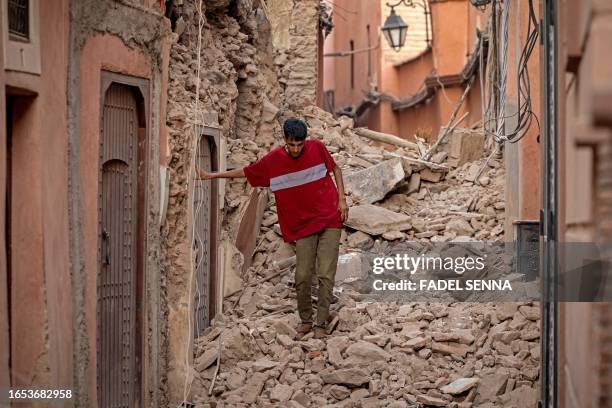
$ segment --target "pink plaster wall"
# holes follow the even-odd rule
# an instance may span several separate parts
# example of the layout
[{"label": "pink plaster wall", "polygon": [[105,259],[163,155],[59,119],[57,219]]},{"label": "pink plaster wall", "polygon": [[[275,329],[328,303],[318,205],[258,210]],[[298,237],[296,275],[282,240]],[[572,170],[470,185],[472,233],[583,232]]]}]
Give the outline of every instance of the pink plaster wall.
[{"label": "pink plaster wall", "polygon": [[43,66],[42,86],[40,98],[41,104],[41,116],[44,120],[44,132],[41,139],[43,154],[41,170],[42,189],[43,247],[46,285],[47,310],[49,326],[49,360],[52,385],[58,387],[73,384],[73,345],[72,340],[73,318],[71,296],[66,295],[72,293],[69,263],[68,217],[67,118],[66,108],[68,51],[67,47],[58,47],[57,44],[67,44],[69,40],[69,0],[52,2],[41,2],[41,30],[41,59]]},{"label": "pink plaster wall", "polygon": [[12,386],[45,387],[69,387],[72,382],[72,318],[68,253],[67,208],[67,159],[66,92],[67,48],[56,44],[68,44],[68,0],[53,3],[41,2],[40,13],[46,17],[40,20],[42,72],[40,76],[20,75],[19,81],[32,95],[15,99],[12,159],[12,246],[11,301],[12,325],[11,331],[12,345]]},{"label": "pink plaster wall", "polygon": [[452,75],[460,72],[465,64],[468,47],[467,43],[468,21],[468,8],[471,6],[467,0],[455,0],[438,3],[430,3],[432,15],[434,66],[438,75]]},{"label": "pink plaster wall", "polygon": [[[0,387],[7,387],[10,385],[9,360],[9,348],[8,307],[7,282],[6,245],[4,233],[6,226],[5,216],[6,210],[5,206],[6,188],[6,153],[5,149],[6,143],[6,109],[0,109]],[[0,101],[5,101],[5,79],[4,70],[0,68]],[[4,57],[3,42],[0,40],[0,67],[4,67]],[[0,19],[0,32],[4,32],[3,19]]]},{"label": "pink plaster wall", "polygon": [[396,92],[403,98],[418,92],[422,85],[425,78],[430,74],[432,74],[434,68],[432,52],[426,52],[425,54],[413,60],[407,62],[396,67],[397,72],[400,79]]},{"label": "pink plaster wall", "polygon": [[[520,157],[520,172],[519,218],[524,219],[538,219],[542,200],[541,184],[531,180],[541,180],[541,145],[537,140],[538,126],[534,122],[529,131],[519,143]],[[531,87],[532,109],[534,113],[540,120],[542,125],[542,106],[536,102],[541,100],[541,80],[543,73],[540,56],[540,42],[538,41],[529,60],[528,64]],[[526,40],[526,31],[529,12],[527,2],[521,2],[520,19],[521,26],[519,32],[520,44],[524,44]],[[540,17],[539,9],[536,5],[535,11],[538,22]]]},{"label": "pink plaster wall", "polygon": [[[350,50],[350,40],[354,41],[354,49],[363,49],[368,47],[366,26],[370,25],[370,47],[376,46],[381,20],[379,1],[369,0],[339,0],[333,2],[335,27],[325,41],[324,46],[325,52],[337,52]],[[354,54],[354,87],[351,87],[350,75],[351,69],[351,57],[325,57],[323,64],[324,80],[323,91],[334,90],[336,108],[350,105],[357,106],[364,98],[364,93],[370,89],[370,81],[379,86],[381,75],[381,53],[379,49],[370,51],[370,76],[368,76],[368,52]],[[368,121],[376,120],[377,114],[370,114]]]},{"label": "pink plaster wall", "polygon": [[[335,84],[336,80],[335,75],[335,65],[336,57],[323,57],[323,72],[324,70],[323,87],[324,91],[331,90],[335,90]],[[324,39],[323,44],[323,50],[324,54],[329,53],[336,52],[335,45],[335,40],[337,29],[337,27],[334,27],[329,35]]]},{"label": "pink plaster wall", "polygon": [[[395,135],[399,135],[399,117],[392,109],[391,102],[387,101],[382,101],[379,107],[380,116],[379,131]],[[398,97],[398,92],[400,81],[400,79],[396,68],[392,65],[383,63],[381,69],[381,80],[380,80],[382,92]]]},{"label": "pink plaster wall", "polygon": [[41,104],[38,98],[20,98],[15,101],[13,112],[15,120],[13,124],[11,208],[11,323],[11,385],[25,387],[35,385],[35,373],[37,363],[45,351],[45,337],[43,329],[46,324],[43,258],[42,201],[41,175],[42,159],[41,133],[43,128],[40,114]]},{"label": "pink plaster wall", "polygon": [[[470,6],[468,0],[452,0],[439,3],[431,3],[433,37],[432,50],[413,60],[395,67],[389,67],[388,70],[396,70],[397,80],[386,82],[385,90],[401,99],[412,96],[422,88],[426,77],[430,75],[458,75],[467,63],[468,52],[472,52],[476,36],[475,27],[484,19],[483,13]],[[403,138],[412,139],[417,131],[429,133],[428,142],[436,141],[440,127],[445,126],[463,92],[463,87],[453,86],[440,90],[427,102],[412,108],[395,112],[399,125],[396,134]],[[457,117],[469,111],[470,115],[463,123],[463,127],[477,122],[481,119],[480,86],[475,82]]]},{"label": "pink plaster wall", "polygon": [[[151,78],[151,68],[148,57],[136,50],[127,48],[118,37],[110,35],[96,35],[87,40],[82,50],[80,63],[81,83],[81,112],[80,116],[81,130],[81,175],[83,182],[83,200],[85,212],[84,221],[84,234],[85,264],[87,280],[86,285],[86,317],[88,322],[90,361],[88,368],[89,393],[92,402],[97,401],[96,382],[96,328],[97,284],[98,212],[98,162],[100,114],[101,95],[100,97],[101,71],[105,70],[141,78]],[[146,382],[146,374],[141,379]]]}]

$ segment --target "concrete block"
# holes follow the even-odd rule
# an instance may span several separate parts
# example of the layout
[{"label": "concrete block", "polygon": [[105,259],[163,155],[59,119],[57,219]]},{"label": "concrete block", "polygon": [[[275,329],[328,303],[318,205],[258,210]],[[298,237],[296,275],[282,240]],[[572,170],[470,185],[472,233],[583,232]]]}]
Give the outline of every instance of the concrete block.
[{"label": "concrete block", "polygon": [[484,144],[485,138],[484,134],[481,130],[459,129],[455,129],[450,136],[450,156],[456,159],[456,165],[460,166],[468,162],[481,158],[484,154]]}]

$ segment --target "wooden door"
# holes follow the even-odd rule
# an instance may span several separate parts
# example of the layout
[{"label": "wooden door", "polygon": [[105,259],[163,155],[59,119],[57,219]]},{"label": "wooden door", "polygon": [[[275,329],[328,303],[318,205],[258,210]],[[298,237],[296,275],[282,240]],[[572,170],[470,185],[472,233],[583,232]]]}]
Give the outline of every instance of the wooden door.
[{"label": "wooden door", "polygon": [[138,114],[136,97],[130,87],[113,83],[107,91],[103,105],[100,153],[99,239],[99,272],[97,288],[97,377],[99,407],[130,408],[137,405],[139,384],[138,347],[140,340],[137,336],[137,264],[139,257],[137,252],[138,220]]},{"label": "wooden door", "polygon": [[[210,319],[211,281],[211,230],[212,194],[211,181],[204,181],[196,179],[195,183],[193,204],[195,223],[194,250],[196,254],[195,260],[196,278],[196,286],[194,304],[194,334],[195,338],[200,336],[205,328],[209,326]],[[201,137],[198,146],[196,156],[196,164],[205,171],[212,171],[212,150],[207,137]]]}]

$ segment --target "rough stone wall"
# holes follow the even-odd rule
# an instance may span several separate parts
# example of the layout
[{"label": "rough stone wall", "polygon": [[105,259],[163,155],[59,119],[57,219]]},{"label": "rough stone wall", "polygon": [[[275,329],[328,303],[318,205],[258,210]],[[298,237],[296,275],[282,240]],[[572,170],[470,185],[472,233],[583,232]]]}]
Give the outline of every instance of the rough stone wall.
[{"label": "rough stone wall", "polygon": [[318,57],[319,0],[270,0],[268,4],[268,13],[273,29],[275,40],[275,63],[278,67],[280,82],[283,88],[283,95],[282,108],[297,112],[307,106],[316,104]]},{"label": "rough stone wall", "polygon": [[[218,127],[221,131],[221,164],[227,162],[228,169],[241,167],[256,160],[279,140],[282,131],[278,119],[313,103],[316,99],[318,0],[278,0],[261,3],[256,0],[203,0],[201,14],[198,1],[184,1],[180,11],[184,25],[176,31],[170,54],[167,125],[168,129],[170,189],[166,222],[163,228],[164,245],[165,293],[164,311],[168,325],[168,391],[170,403],[191,397],[189,391],[184,395],[185,380],[189,385],[192,372],[185,363],[191,356],[189,313],[192,307],[190,290],[193,286],[191,271],[191,188],[189,178],[195,147],[195,125]],[[229,180],[226,189],[221,182],[221,241],[234,242],[240,215],[244,208],[248,186],[244,180]],[[202,27],[198,67],[198,41],[199,23]],[[195,107],[197,91],[199,96],[197,113]]]}]

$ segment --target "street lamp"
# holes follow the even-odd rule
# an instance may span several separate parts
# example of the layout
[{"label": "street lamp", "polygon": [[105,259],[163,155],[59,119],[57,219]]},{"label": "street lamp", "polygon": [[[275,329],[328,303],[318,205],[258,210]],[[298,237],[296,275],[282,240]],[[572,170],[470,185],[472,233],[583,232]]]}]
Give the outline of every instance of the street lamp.
[{"label": "street lamp", "polygon": [[384,24],[381,29],[390,47],[396,51],[398,51],[404,46],[405,42],[408,26],[400,16],[396,14],[393,6],[391,6],[391,11]]},{"label": "street lamp", "polygon": [[430,12],[425,4],[412,2],[414,0],[399,0],[397,3],[392,5],[387,2],[387,7],[391,8],[390,14],[385,21],[384,25],[381,29],[390,47],[396,51],[398,51],[403,47],[405,43],[408,26],[402,18],[395,12],[394,8],[401,4],[410,7],[415,7],[418,5],[424,9],[426,21],[426,42],[429,47],[431,43],[429,36],[429,18]]},{"label": "street lamp", "polygon": [[476,7],[479,8],[483,7],[490,3],[491,0],[470,0],[471,4]]}]

